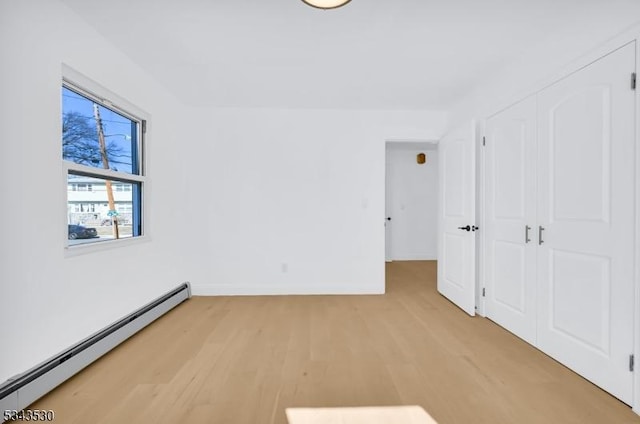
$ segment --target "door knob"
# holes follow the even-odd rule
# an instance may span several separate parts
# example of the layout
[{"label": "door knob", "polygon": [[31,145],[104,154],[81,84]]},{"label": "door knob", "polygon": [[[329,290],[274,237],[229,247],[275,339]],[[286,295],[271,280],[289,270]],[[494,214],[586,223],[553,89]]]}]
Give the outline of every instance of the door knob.
[{"label": "door knob", "polygon": [[387,217],[386,219],[387,221],[391,221],[391,217]]},{"label": "door knob", "polygon": [[472,226],[468,225],[463,227],[459,227],[457,228],[463,230],[467,231],[471,231],[471,227]]}]

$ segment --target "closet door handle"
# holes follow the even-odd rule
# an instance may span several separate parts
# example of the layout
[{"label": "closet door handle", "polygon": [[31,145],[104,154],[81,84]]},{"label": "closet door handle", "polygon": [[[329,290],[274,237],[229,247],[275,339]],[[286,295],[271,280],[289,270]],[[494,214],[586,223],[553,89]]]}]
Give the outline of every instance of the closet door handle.
[{"label": "closet door handle", "polygon": [[531,227],[527,225],[525,225],[525,244],[530,242],[531,241],[530,237],[529,232],[531,229]]},{"label": "closet door handle", "polygon": [[538,236],[539,240],[539,245],[542,245],[544,243],[543,236],[543,232],[545,229],[544,227],[540,226],[539,227],[539,232]]}]

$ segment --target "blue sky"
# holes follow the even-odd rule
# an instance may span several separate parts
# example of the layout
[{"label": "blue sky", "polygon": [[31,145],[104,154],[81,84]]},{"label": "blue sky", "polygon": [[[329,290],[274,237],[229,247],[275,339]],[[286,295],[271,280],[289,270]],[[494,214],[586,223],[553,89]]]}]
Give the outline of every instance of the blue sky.
[{"label": "blue sky", "polygon": [[[132,134],[132,121],[129,119],[99,104],[99,109],[103,126],[105,137],[108,144],[115,143],[120,150],[121,157],[115,158],[110,165],[110,169],[128,173],[132,173],[131,160],[131,140]],[[63,86],[62,91],[62,113],[77,112],[88,119],[88,122],[92,129],[96,127],[93,108],[94,102]],[[95,142],[97,148],[98,144],[97,130],[96,131]],[[102,163],[92,165],[102,168]]]}]

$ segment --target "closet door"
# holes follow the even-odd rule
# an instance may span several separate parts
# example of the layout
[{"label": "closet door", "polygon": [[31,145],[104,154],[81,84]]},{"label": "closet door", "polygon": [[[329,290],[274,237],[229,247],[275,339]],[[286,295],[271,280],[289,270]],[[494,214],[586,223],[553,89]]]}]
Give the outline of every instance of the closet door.
[{"label": "closet door", "polygon": [[634,92],[631,88],[630,78],[635,69],[635,44],[630,44],[610,54],[542,91],[538,97],[538,229],[538,322],[537,345],[542,350],[625,402],[632,402],[632,373],[629,369],[629,360],[633,347],[633,309],[634,287],[633,276],[634,226]]},{"label": "closet door", "polygon": [[536,210],[536,96],[526,99],[487,120],[485,155],[485,244],[486,266],[485,270],[486,306],[487,317],[535,346],[536,339],[536,242],[535,238]]}]

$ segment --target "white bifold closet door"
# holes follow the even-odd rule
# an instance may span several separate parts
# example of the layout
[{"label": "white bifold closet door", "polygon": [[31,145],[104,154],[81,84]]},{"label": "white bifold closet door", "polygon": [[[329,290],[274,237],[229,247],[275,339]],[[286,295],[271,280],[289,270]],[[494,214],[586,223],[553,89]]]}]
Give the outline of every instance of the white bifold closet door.
[{"label": "white bifold closet door", "polygon": [[633,351],[633,333],[635,205],[635,94],[630,85],[631,75],[635,70],[635,42],[615,51],[489,119],[487,123],[487,144],[485,152],[485,254],[486,260],[485,275],[487,316],[625,402],[632,403],[633,375],[628,365]]},{"label": "white bifold closet door", "polygon": [[488,317],[530,343],[535,345],[536,335],[536,245],[534,226],[536,222],[536,100],[533,96],[488,119],[486,128],[485,165],[486,172],[485,187],[485,227],[486,238],[485,261],[486,265],[485,306]]},{"label": "white bifold closet door", "polygon": [[631,403],[633,381],[629,366],[629,357],[633,352],[633,333],[635,205],[635,92],[631,89],[630,78],[635,69],[635,43],[623,47],[541,92],[538,97],[538,231],[541,235],[538,251],[538,329],[537,340],[539,348],[627,403]]}]

